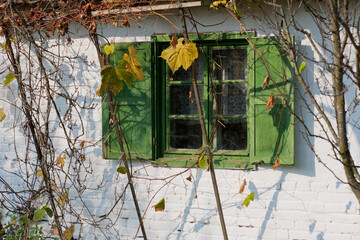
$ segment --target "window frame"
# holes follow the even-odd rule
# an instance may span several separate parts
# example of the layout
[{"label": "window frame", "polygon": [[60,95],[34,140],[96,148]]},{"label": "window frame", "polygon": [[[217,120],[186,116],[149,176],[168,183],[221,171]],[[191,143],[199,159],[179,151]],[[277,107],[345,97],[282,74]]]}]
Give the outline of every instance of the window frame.
[{"label": "window frame", "polygon": [[[199,157],[200,153],[200,149],[175,149],[167,150],[168,144],[169,129],[166,118],[169,111],[167,102],[169,93],[166,91],[170,70],[164,60],[156,58],[155,64],[157,77],[156,82],[162,87],[156,86],[154,91],[158,97],[158,101],[156,115],[162,118],[157,123],[155,129],[156,133],[157,145],[156,162],[162,165],[174,167],[186,167],[193,166]],[[250,163],[250,137],[249,122],[251,118],[249,110],[250,93],[249,91],[251,84],[253,74],[250,74],[251,70],[247,64],[247,94],[247,150],[213,150],[213,156],[214,166],[218,168],[249,168],[253,166]],[[247,49],[247,62],[252,59],[253,50],[249,47],[246,38],[255,36],[252,32],[247,34],[235,33],[223,33],[201,34],[199,39],[198,35],[189,35],[189,40],[196,42],[198,49],[200,41],[204,45],[204,49],[211,57],[211,49],[238,48],[243,48]],[[160,55],[162,50],[168,47],[172,37],[168,35],[155,35],[153,39],[156,56]],[[203,56],[203,93],[209,92],[210,80],[206,83],[208,76],[212,70],[212,66],[208,67],[208,62]],[[209,129],[214,125],[207,122],[213,117],[207,115],[211,112],[210,107],[213,96],[210,94],[210,99],[202,103],[203,111],[208,133],[213,131]],[[198,119],[196,116],[192,118]]]},{"label": "window frame", "polygon": [[[230,150],[213,155],[214,168],[252,168],[254,163],[262,162],[268,164],[274,164],[278,156],[281,160],[281,165],[294,165],[294,117],[291,113],[294,109],[294,100],[293,65],[286,54],[282,52],[277,37],[254,37],[254,33],[216,33],[212,34],[189,35],[189,39],[193,41],[230,43],[240,41],[248,41],[247,70],[247,97],[248,101],[247,108],[248,122],[247,131],[248,153],[242,155]],[[163,112],[166,107],[166,94],[161,94],[165,89],[165,81],[161,79],[163,69],[167,69],[166,62],[158,57],[161,53],[161,45],[168,47],[172,36],[166,35],[154,35],[151,41],[131,43],[115,43],[115,50],[114,57],[121,57],[128,45],[133,45],[138,50],[137,54],[142,65],[145,79],[134,85],[138,89],[121,91],[117,97],[120,102],[119,108],[122,121],[122,126],[128,141],[128,151],[132,152],[132,159],[141,159],[154,160],[151,164],[174,167],[188,167],[195,166],[200,154],[200,150],[178,153],[165,153],[166,135],[163,134],[165,117]],[[103,97],[102,107],[103,157],[107,159],[119,159],[121,154],[117,145],[109,116],[107,98]],[[276,99],[275,107],[270,111],[265,108],[270,92],[274,92]],[[262,86],[267,73],[271,75],[270,87],[263,90]],[[130,108],[136,108],[135,111],[129,111]]]}]

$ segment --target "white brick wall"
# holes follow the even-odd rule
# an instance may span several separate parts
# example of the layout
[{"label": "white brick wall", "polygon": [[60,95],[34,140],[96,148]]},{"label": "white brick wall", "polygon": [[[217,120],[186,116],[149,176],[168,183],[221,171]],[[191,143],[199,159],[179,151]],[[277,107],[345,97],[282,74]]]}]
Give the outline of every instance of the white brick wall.
[{"label": "white brick wall", "polygon": [[[315,159],[300,134],[296,133],[296,153],[295,166],[287,167],[280,166],[275,171],[269,166],[260,166],[258,171],[216,170],[229,238],[237,240],[260,239],[272,240],[293,239],[360,240],[360,224],[359,205],[348,186],[341,183]],[[192,183],[185,180],[189,173],[177,177],[168,185],[161,189],[151,202],[148,202],[166,181],[134,179],[137,195],[142,212],[149,206],[144,222],[148,239],[186,239],[199,240],[222,239],[222,235],[209,172],[193,169],[192,174],[199,177]],[[117,161],[101,160],[101,142],[92,148],[87,149],[86,162],[91,163],[94,171],[87,181],[88,185],[97,186],[104,178],[105,187],[99,191],[86,190],[81,196],[95,218],[105,214],[115,201],[114,192],[120,193],[126,180],[123,175],[117,179],[116,169]],[[14,111],[6,101],[0,101],[0,106],[6,109],[7,119],[0,125],[0,174],[15,188],[19,188],[18,178],[3,170],[15,172],[19,169],[15,159],[13,140],[15,134],[19,144],[23,136],[18,130],[8,130],[14,123]],[[133,239],[137,231],[138,222],[129,190],[122,205],[121,201],[110,216],[115,223],[113,229],[103,230],[109,239]],[[81,81],[84,96],[93,97],[100,81],[99,76],[100,69],[94,47],[85,39],[73,36],[74,43],[72,47],[76,52],[79,47],[87,58],[89,62],[94,62],[90,69],[82,70],[81,65],[74,73],[75,79]],[[112,41],[132,41],[134,36],[139,36],[136,40],[140,41],[149,40],[152,33],[169,33],[171,27],[162,19],[149,18],[145,21],[141,21],[145,29],[136,27],[129,29],[103,26],[102,33]],[[95,98],[95,108],[84,113],[86,135],[83,140],[95,143],[101,138],[101,98]],[[144,170],[140,170],[136,176],[151,178],[173,175],[183,170],[178,168],[149,167]],[[339,176],[343,178],[342,169],[327,156],[328,146],[322,142],[314,140],[317,149],[323,149],[322,155],[329,167],[333,168]],[[238,24],[230,18],[225,24],[215,27],[203,28],[199,26],[200,30],[205,32],[220,31],[239,31]],[[84,224],[82,234],[83,239],[105,239],[98,229]],[[215,23],[207,9],[197,9],[197,17],[199,21],[210,24]],[[164,212],[156,212],[150,207],[164,197],[166,201],[166,208]],[[241,202],[250,191],[255,192],[255,200],[247,207],[241,207]],[[2,99],[13,101],[9,88],[0,88],[0,95]],[[241,181],[246,178],[248,184],[243,194],[238,194],[240,185],[239,174]],[[74,192],[70,192],[70,198],[79,210],[82,206]],[[355,133],[351,139],[353,148],[360,148]],[[80,27],[73,25],[72,30],[80,35],[84,35]],[[143,163],[134,161],[133,166],[139,169],[143,167]],[[219,19],[227,17],[225,13],[218,12]],[[249,29],[256,27],[256,23],[248,22]],[[109,222],[101,222],[101,227],[105,228]],[[301,11],[298,19],[306,20]],[[64,143],[59,140],[58,147],[65,147]],[[84,211],[84,217],[90,218],[89,213]],[[14,91],[17,86],[10,86]],[[5,188],[0,184],[0,190]]]}]

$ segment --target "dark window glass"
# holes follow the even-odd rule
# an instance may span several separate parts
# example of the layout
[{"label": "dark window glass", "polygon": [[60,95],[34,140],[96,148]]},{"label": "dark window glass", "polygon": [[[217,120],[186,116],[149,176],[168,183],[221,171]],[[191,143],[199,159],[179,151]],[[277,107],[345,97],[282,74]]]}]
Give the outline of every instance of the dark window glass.
[{"label": "dark window glass", "polygon": [[199,149],[202,145],[202,137],[200,124],[199,120],[181,119],[170,119],[170,148]]}]

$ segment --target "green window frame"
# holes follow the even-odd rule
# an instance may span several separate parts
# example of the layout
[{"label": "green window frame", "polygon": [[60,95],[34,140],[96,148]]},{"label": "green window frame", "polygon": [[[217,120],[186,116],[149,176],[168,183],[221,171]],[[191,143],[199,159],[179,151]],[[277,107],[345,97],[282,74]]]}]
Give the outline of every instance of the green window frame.
[{"label": "green window frame", "polygon": [[[291,113],[294,109],[294,98],[292,66],[286,55],[279,50],[276,38],[259,38],[239,33],[224,33],[222,34],[214,34],[190,35],[189,39],[196,42],[199,50],[199,55],[203,58],[201,75],[203,79],[198,79],[198,84],[202,85],[203,101],[202,105],[208,133],[212,131],[212,121],[214,117],[212,111],[213,95],[209,93],[213,83],[232,84],[247,84],[246,97],[246,114],[238,114],[226,116],[222,116],[220,121],[246,119],[247,124],[246,133],[247,142],[246,147],[238,150],[215,150],[213,158],[215,168],[250,168],[254,162],[261,162],[273,164],[279,156],[281,165],[294,165],[294,119]],[[154,164],[178,167],[187,167],[195,165],[201,150],[197,149],[178,149],[170,147],[170,122],[174,119],[197,120],[197,113],[187,114],[175,114],[170,111],[170,89],[183,88],[189,88],[191,82],[173,81],[169,81],[170,77],[174,77],[163,59],[159,59],[162,50],[169,46],[171,36],[160,35],[153,37],[151,42],[135,44],[140,61],[143,65],[145,81],[135,81],[135,89],[126,88],[117,96],[123,130],[128,141],[129,149],[136,158],[155,160]],[[211,55],[213,49],[240,49],[246,51],[247,73],[246,79],[234,79],[218,81],[211,81],[213,61]],[[103,158],[120,158],[119,150],[114,132],[112,128],[108,114],[106,99],[104,97],[103,106]],[[115,61],[120,58],[129,44],[115,44]],[[275,106],[269,112],[266,108],[266,103],[271,93],[275,95]],[[262,90],[263,83],[268,74],[271,78],[269,86]]]}]

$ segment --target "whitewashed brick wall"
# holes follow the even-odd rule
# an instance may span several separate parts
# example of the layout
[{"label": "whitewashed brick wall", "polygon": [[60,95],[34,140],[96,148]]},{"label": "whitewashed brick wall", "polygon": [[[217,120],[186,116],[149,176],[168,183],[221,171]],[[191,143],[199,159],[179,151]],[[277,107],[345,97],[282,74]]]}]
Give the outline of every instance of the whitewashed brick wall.
[{"label": "whitewashed brick wall", "polygon": [[[280,166],[275,171],[269,166],[259,166],[258,171],[216,170],[217,177],[229,239],[240,240],[258,239],[275,240],[287,239],[346,240],[360,240],[360,225],[359,205],[348,186],[341,183],[320,163],[319,164],[298,131],[295,136],[295,166]],[[190,182],[185,179],[189,173],[177,177],[164,187],[167,181],[155,180],[135,179],[134,183],[142,212],[148,207],[144,220],[147,235],[149,239],[183,239],[198,240],[223,239],[209,172],[196,169],[190,169],[195,181]],[[117,161],[101,159],[101,142],[92,148],[88,148],[86,158],[95,171],[88,179],[88,184],[96,186],[104,180],[106,186],[98,191],[85,191],[82,197],[95,218],[104,214],[114,202],[114,192],[122,189],[126,180],[123,176],[118,177],[116,173]],[[11,129],[15,121],[14,110],[7,101],[15,101],[10,89],[0,87],[0,108],[4,108],[7,118],[0,125],[0,173],[14,189],[20,189],[17,178],[4,170],[17,172],[18,168],[14,151],[13,139],[16,135],[17,143],[24,142],[22,132]],[[141,22],[143,28],[134,27],[130,28],[115,28],[111,25],[102,26],[100,32],[114,42],[127,41],[148,41],[153,33],[173,33],[169,24],[161,18],[155,19],[150,17]],[[89,39],[72,36],[74,50],[80,48],[83,55],[87,57],[89,63],[94,62],[92,66],[84,71],[81,66],[73,70],[75,78],[81,82],[84,96],[93,96],[100,82],[100,69],[94,46],[89,45]],[[138,222],[130,191],[128,191],[123,203],[118,205],[111,216],[114,222],[114,228],[104,231],[109,239],[133,239],[138,229]],[[101,102],[99,97],[94,100],[95,108],[83,113],[83,119],[86,123],[86,135],[83,140],[95,143],[101,138]],[[137,177],[156,178],[173,175],[185,169],[180,168],[148,167],[148,163],[134,162],[133,166],[137,169],[147,166],[146,170],[139,170]],[[315,148],[321,150],[320,155],[329,167],[333,169],[340,178],[344,179],[341,165],[327,157],[329,147],[323,142],[314,139]],[[198,21],[208,24],[213,24],[226,17],[226,13],[215,12],[204,9],[196,9]],[[221,25],[207,28],[199,27],[201,32],[215,32],[240,31],[238,23],[230,19]],[[84,225],[81,233],[82,239],[106,239],[99,230],[91,226]],[[156,212],[150,207],[164,197],[166,202],[165,212]],[[241,207],[242,200],[251,192],[255,192],[255,200],[247,207]],[[352,149],[359,149],[358,133],[353,133],[350,137]],[[70,198],[79,209],[84,205],[78,199],[74,192],[70,192]],[[80,36],[86,35],[80,26],[72,26],[71,30]],[[248,183],[243,194],[237,194],[244,178]],[[310,20],[300,11],[299,20],[305,22]],[[316,132],[317,127],[310,116],[305,116],[309,124],[313,124]],[[249,21],[247,29],[257,29],[257,25]],[[105,221],[100,224],[104,228],[110,223]],[[306,72],[308,79],[313,80],[310,72]],[[307,26],[311,30],[314,26],[310,21]],[[76,225],[77,230],[75,235],[79,234],[80,226]],[[10,87],[16,93],[16,84]],[[58,142],[59,146],[64,147],[64,143]],[[90,217],[89,213],[85,212],[85,217]],[[120,218],[116,218],[121,209]],[[216,20],[213,14],[218,14]],[[355,159],[360,159],[358,153]],[[0,190],[5,187],[0,184]],[[308,47],[304,41],[304,48]],[[25,147],[19,144],[18,148]]]}]

